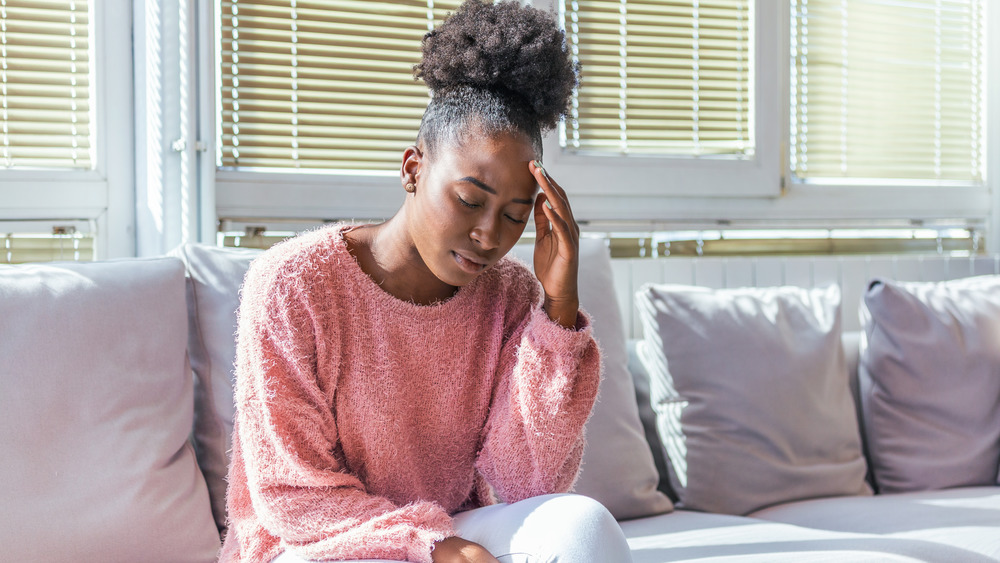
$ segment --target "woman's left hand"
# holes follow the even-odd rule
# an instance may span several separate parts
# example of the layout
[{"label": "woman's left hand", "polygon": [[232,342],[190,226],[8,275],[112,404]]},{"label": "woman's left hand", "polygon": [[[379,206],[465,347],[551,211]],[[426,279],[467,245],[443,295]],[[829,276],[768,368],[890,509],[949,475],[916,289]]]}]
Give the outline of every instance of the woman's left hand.
[{"label": "woman's left hand", "polygon": [[544,290],[545,298],[543,307],[550,318],[564,327],[571,328],[576,326],[579,304],[578,290],[579,246],[580,230],[572,214],[566,193],[535,160],[528,167],[542,189],[534,204],[534,216],[536,235],[534,254],[534,271]]}]

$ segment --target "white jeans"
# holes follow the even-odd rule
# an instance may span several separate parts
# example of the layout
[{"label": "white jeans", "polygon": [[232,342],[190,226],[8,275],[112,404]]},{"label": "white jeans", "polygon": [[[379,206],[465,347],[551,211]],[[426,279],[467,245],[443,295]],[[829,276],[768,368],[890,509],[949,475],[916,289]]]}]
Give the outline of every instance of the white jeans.
[{"label": "white jeans", "polygon": [[[516,503],[487,506],[454,515],[454,524],[459,536],[483,546],[502,563],[631,563],[631,556],[627,543],[619,525],[603,505],[588,497],[572,494],[554,494],[530,498]],[[301,559],[288,551],[273,560],[272,563],[306,563]],[[383,560],[350,561],[350,563],[390,563]]]}]

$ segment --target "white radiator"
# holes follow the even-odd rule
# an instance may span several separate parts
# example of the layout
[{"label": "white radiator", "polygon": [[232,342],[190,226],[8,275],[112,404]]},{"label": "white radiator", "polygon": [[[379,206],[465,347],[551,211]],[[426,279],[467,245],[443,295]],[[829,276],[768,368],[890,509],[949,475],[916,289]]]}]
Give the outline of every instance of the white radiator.
[{"label": "white radiator", "polygon": [[977,275],[1000,274],[1000,255],[969,258],[952,258],[945,256],[931,255],[927,256],[836,256],[704,258],[677,257],[673,258],[613,259],[612,264],[617,298],[629,338],[641,338],[641,326],[633,305],[633,295],[645,283],[670,283],[701,286],[713,288],[758,287],[782,285],[812,287],[835,283],[839,284],[843,293],[843,330],[855,331],[860,329],[857,311],[868,282],[873,278],[880,277],[904,281],[940,281]]}]

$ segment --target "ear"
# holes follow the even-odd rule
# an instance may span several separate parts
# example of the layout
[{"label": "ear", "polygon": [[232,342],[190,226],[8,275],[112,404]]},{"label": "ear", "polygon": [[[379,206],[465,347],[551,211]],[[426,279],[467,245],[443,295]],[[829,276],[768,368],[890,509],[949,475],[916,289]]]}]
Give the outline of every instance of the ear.
[{"label": "ear", "polygon": [[401,184],[405,189],[407,184],[416,184],[423,165],[423,155],[420,149],[416,146],[409,146],[404,151],[400,174]]}]

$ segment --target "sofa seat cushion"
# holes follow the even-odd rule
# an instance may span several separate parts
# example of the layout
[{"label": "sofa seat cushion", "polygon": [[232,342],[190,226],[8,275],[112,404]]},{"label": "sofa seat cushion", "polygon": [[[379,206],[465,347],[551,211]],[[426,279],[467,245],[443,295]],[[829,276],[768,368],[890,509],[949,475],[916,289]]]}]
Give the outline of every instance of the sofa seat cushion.
[{"label": "sofa seat cushion", "polygon": [[831,498],[797,502],[766,509],[753,514],[755,518],[796,525],[813,529],[840,532],[861,532],[885,537],[920,540],[953,546],[1000,560],[1000,487],[985,486],[922,492],[879,495],[867,498]]},{"label": "sofa seat cushion", "polygon": [[[724,561],[728,563],[821,561],[826,562],[963,562],[996,561],[976,550],[918,538],[892,537],[856,532],[816,529],[755,518],[677,510],[672,513],[620,522],[631,549],[634,563],[654,563],[684,561]],[[856,505],[853,512],[843,515],[848,520],[864,513],[863,505]],[[872,500],[869,496],[849,499],[863,503]]]}]

